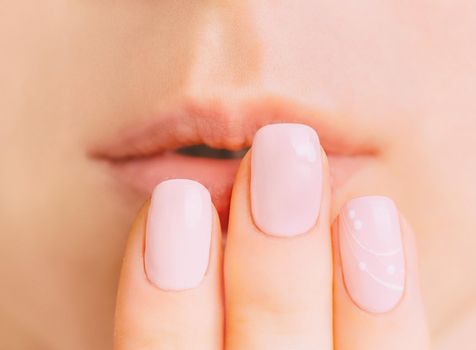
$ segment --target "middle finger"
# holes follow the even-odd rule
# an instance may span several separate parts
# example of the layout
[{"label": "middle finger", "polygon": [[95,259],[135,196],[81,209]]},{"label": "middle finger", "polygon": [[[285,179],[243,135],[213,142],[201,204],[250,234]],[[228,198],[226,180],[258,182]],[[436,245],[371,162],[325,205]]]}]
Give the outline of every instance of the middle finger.
[{"label": "middle finger", "polygon": [[226,350],[257,349],[294,349],[298,350],[311,349],[332,350],[332,264],[329,213],[330,193],[326,158],[320,146],[317,134],[308,126],[297,124],[275,124],[264,127],[256,134],[251,152],[242,162],[235,183],[232,197],[227,244],[225,252]]}]

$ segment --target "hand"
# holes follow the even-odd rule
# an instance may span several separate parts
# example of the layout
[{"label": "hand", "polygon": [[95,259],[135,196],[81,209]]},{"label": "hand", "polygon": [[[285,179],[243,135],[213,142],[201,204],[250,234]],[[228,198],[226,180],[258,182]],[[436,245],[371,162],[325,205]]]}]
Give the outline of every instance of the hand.
[{"label": "hand", "polygon": [[155,189],[150,205],[144,207],[132,228],[126,250],[118,293],[114,339],[116,350],[163,349],[186,350],[280,350],[330,349],[345,350],[420,350],[428,348],[428,336],[418,284],[415,248],[412,232],[389,198],[378,196],[361,197],[350,200],[342,209],[338,219],[331,226],[330,217],[331,198],[327,160],[314,131],[302,124],[279,124],[262,128],[255,137],[251,153],[243,159],[234,184],[226,246],[223,253],[219,221],[207,190],[192,180],[173,180],[162,183]]}]

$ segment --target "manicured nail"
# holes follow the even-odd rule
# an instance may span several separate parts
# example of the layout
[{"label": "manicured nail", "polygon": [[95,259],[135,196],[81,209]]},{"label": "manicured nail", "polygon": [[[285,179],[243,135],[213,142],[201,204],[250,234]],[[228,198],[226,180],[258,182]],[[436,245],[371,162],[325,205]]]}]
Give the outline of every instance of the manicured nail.
[{"label": "manicured nail", "polygon": [[253,142],[252,151],[251,180],[251,200],[252,212],[255,223],[259,229],[270,235],[287,237],[305,233],[314,226],[317,220],[320,208],[322,189],[322,168],[320,146],[317,134],[311,127],[300,124],[272,124],[261,128],[256,134]]},{"label": "manicured nail", "polygon": [[339,238],[345,284],[351,299],[361,308],[369,312],[380,313],[386,312],[394,308],[401,298],[404,290],[405,270],[404,258],[398,212],[393,201],[387,197],[377,196],[367,196],[350,200],[344,207],[339,216]]},{"label": "manicured nail", "polygon": [[156,187],[152,195],[148,216],[146,232],[145,265],[146,273],[150,281],[158,287],[165,290],[181,290],[193,288],[199,285],[208,267],[212,225],[212,208],[210,195],[206,188],[197,182],[183,179],[164,181]]}]

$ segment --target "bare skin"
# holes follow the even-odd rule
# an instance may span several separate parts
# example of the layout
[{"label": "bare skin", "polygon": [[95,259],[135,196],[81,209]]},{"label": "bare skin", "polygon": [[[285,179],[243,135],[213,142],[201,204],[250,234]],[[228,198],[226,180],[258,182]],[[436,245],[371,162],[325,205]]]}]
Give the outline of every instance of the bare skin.
[{"label": "bare skin", "polygon": [[0,230],[2,234],[0,280],[0,343],[5,348],[64,349],[110,349],[119,272],[128,231],[137,212],[149,195],[132,190],[116,179],[101,163],[90,157],[91,148],[132,124],[143,121],[177,101],[198,100],[243,101],[250,98],[274,97],[310,107],[313,121],[346,137],[370,145],[372,161],[338,188],[330,200],[329,219],[332,223],[340,207],[350,198],[375,192],[392,197],[415,231],[419,261],[419,276],[430,335],[435,346],[455,348],[471,342],[475,310],[476,278],[473,253],[476,247],[474,210],[476,166],[475,157],[476,103],[474,98],[476,15],[474,2],[362,2],[344,5],[326,1],[297,4],[293,2],[110,2],[37,2],[24,0],[1,4],[0,41],[3,50],[0,58],[1,172]]}]

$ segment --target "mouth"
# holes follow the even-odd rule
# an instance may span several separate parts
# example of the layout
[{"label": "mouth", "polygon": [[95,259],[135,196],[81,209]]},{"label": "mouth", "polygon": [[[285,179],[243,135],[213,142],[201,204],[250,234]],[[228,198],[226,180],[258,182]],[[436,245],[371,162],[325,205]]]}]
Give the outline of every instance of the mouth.
[{"label": "mouth", "polygon": [[123,184],[143,196],[149,196],[156,185],[162,181],[174,178],[186,178],[198,181],[208,188],[218,212],[224,230],[226,230],[231,192],[235,175],[241,160],[250,147],[255,133],[262,126],[272,123],[292,122],[306,124],[316,129],[320,137],[321,144],[328,156],[331,175],[331,185],[333,192],[343,187],[353,175],[361,169],[375,156],[377,148],[364,139],[331,125],[332,119],[322,115],[313,110],[282,99],[268,98],[236,104],[226,104],[221,101],[198,102],[190,101],[162,110],[151,117],[135,121],[119,130],[108,140],[102,142],[90,150],[89,155],[92,159],[106,164],[115,178]]}]

